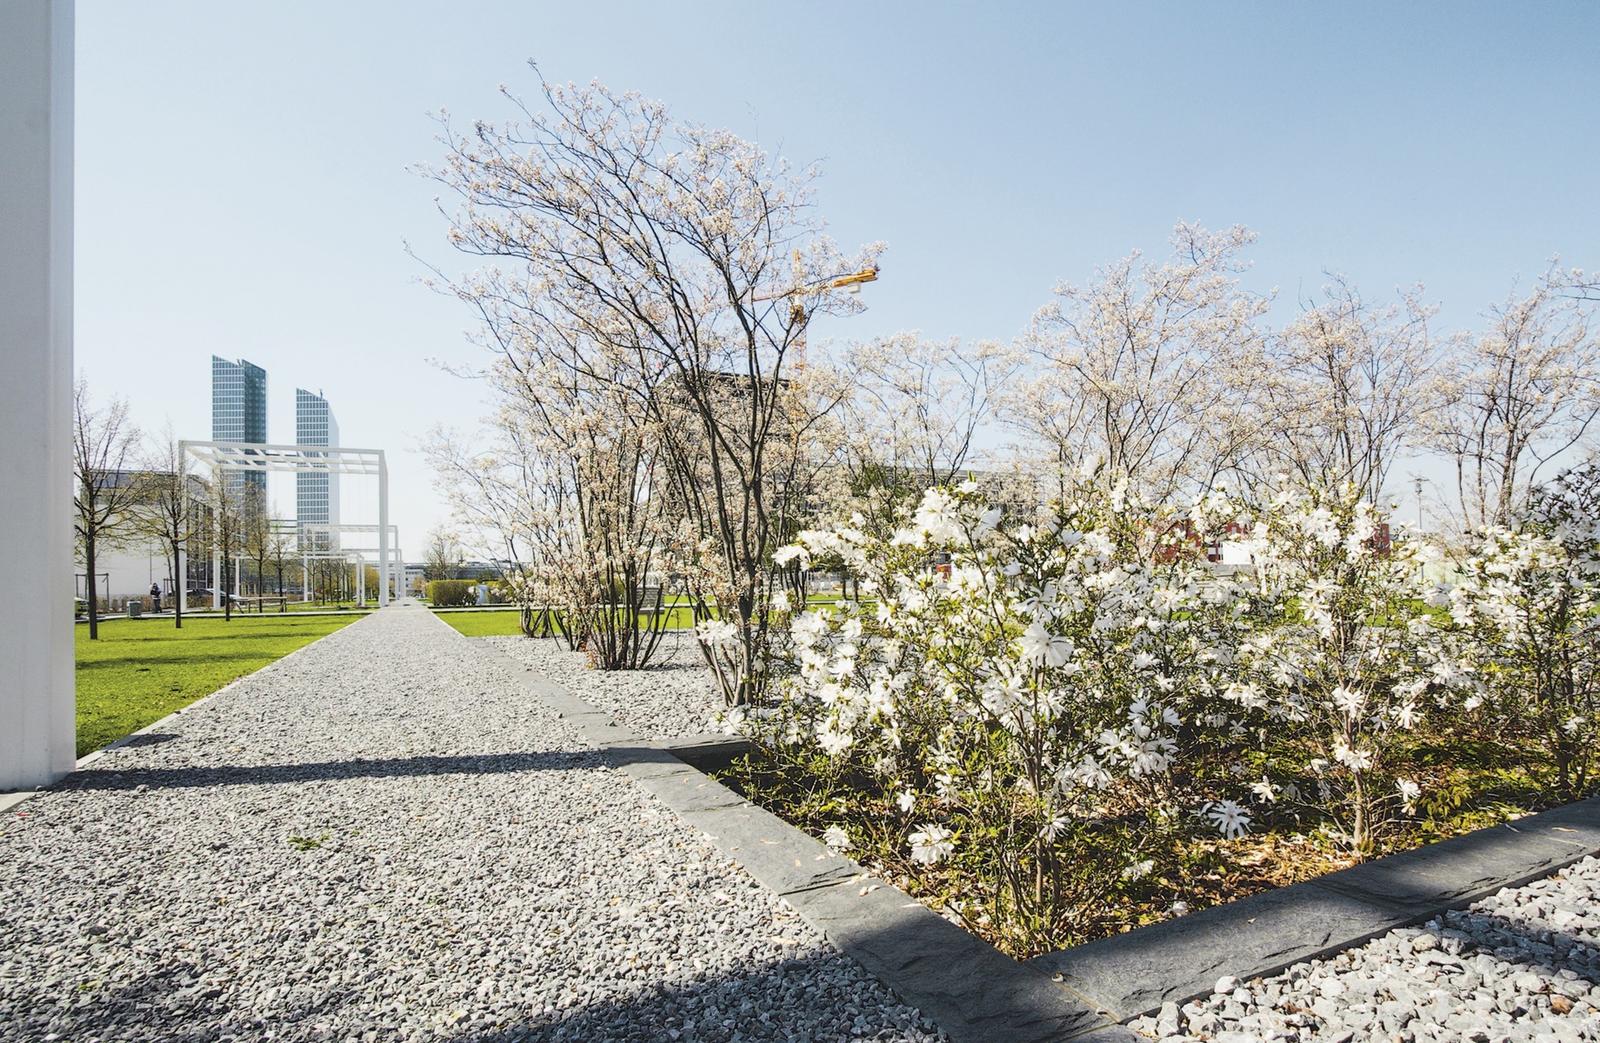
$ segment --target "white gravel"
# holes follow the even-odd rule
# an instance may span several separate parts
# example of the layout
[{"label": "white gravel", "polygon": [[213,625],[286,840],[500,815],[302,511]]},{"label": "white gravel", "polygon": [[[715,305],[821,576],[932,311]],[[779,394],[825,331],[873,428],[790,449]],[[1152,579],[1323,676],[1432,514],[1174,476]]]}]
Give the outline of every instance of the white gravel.
[{"label": "white gravel", "polygon": [[1157,1017],[1138,1019],[1131,1027],[1166,1043],[1201,1040],[1235,1043],[1266,1040],[1348,1043],[1368,1040],[1485,1042],[1600,1040],[1600,860],[1589,858],[1556,875],[1519,888],[1505,889],[1463,911],[1451,911],[1419,928],[1399,929],[1335,957],[1298,964],[1282,975],[1246,982],[1221,978],[1212,997],[1182,1006],[1167,1004]]},{"label": "white gravel", "polygon": [[407,604],[361,619],[185,715],[161,738],[111,753],[54,791],[0,816],[0,1038],[11,1040],[473,1040],[935,1040],[938,1034],[674,815],[600,760],[554,714],[513,691],[500,667],[421,608]]},{"label": "white gravel", "polygon": [[648,668],[636,671],[600,671],[588,667],[585,657],[555,640],[520,637],[481,638],[572,691],[577,697],[610,714],[619,725],[634,730],[645,739],[677,738],[723,732],[718,715],[724,708],[712,677],[695,642],[686,635],[667,634]]}]

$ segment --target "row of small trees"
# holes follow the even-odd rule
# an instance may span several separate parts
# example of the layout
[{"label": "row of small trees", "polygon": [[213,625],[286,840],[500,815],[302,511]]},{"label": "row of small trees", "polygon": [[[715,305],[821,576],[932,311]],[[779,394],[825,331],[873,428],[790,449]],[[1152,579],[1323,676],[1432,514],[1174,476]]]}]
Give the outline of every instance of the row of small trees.
[{"label": "row of small trees", "polygon": [[1590,331],[1595,280],[1553,268],[1491,312],[1480,334],[1439,336],[1420,289],[1374,304],[1341,277],[1279,328],[1269,322],[1270,297],[1242,285],[1251,232],[1178,226],[1167,259],[1123,258],[1085,287],[1062,285],[1015,343],[966,345],[907,334],[806,358],[806,335],[814,317],[858,310],[849,288],[875,276],[881,243],[846,254],[825,236],[813,203],[816,170],[798,170],[734,135],[673,119],[662,105],[633,94],[541,83],[536,105],[511,97],[518,118],[460,128],[441,118],[446,159],[430,173],[449,193],[450,242],[482,265],[459,278],[436,271],[437,287],[471,308],[490,362],[480,370],[500,402],[487,442],[440,435],[433,459],[471,531],[490,535],[531,629],[539,619],[611,669],[643,666],[658,645],[662,581],[692,609],[706,656],[730,705],[760,702],[770,680],[775,597],[805,594],[796,571],[774,566],[773,553],[818,518],[860,518],[891,531],[924,492],[981,466],[1000,503],[1031,504],[1062,496],[1079,461],[1091,457],[1147,503],[1173,505],[1224,483],[1241,492],[1264,489],[1286,473],[1310,489],[1353,488],[1380,504],[1402,462],[1442,460],[1454,486],[1449,501],[1457,531],[1509,521],[1543,473],[1585,442],[1600,404],[1600,346]]},{"label": "row of small trees", "polygon": [[[226,592],[235,588],[235,561],[248,561],[258,596],[272,589],[281,598],[288,579],[301,564],[296,536],[272,525],[257,485],[223,482],[220,487],[189,472],[182,448],[171,432],[148,439],[134,423],[123,399],[95,403],[86,382],[79,380],[74,393],[74,529],[79,559],[85,567],[89,637],[99,639],[99,601],[97,563],[105,552],[132,544],[161,547],[175,587],[173,602],[175,627],[182,627],[188,581],[178,566],[183,554],[198,561],[208,558],[215,542],[223,573],[212,581]],[[309,565],[312,587],[323,597],[338,596],[355,588],[353,565],[320,558]],[[224,598],[224,613],[230,619],[234,602]]]}]

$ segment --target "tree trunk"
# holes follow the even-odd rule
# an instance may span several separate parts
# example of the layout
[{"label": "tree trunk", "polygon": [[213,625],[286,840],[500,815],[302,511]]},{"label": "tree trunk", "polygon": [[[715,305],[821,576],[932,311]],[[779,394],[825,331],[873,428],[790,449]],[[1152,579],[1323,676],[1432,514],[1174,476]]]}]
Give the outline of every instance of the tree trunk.
[{"label": "tree trunk", "polygon": [[183,561],[181,554],[181,541],[175,540],[172,545],[174,568],[174,589],[173,593],[175,620],[175,629],[181,629],[183,612],[187,595],[187,583],[186,576],[179,575]]},{"label": "tree trunk", "polygon": [[86,536],[85,541],[86,578],[89,636],[90,640],[98,640],[98,612],[95,575],[96,554],[95,549],[95,542],[92,536]]}]

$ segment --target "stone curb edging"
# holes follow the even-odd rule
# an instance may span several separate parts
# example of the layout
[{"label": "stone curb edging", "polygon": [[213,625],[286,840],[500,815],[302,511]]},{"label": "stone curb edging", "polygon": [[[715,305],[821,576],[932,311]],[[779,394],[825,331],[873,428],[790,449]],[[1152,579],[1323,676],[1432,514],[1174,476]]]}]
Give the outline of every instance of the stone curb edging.
[{"label": "stone curb edging", "polygon": [[[77,759],[72,770],[76,772],[96,762],[109,753],[134,743],[139,737],[159,731],[185,715],[224,695],[247,680],[274,669],[311,648],[323,640],[346,629],[343,627],[317,638],[257,669],[234,679],[216,690],[189,703],[153,722]],[[49,788],[0,793],[0,815],[28,800],[45,793],[54,792],[72,777],[70,772]],[[359,618],[346,626],[354,626],[361,623]]]},{"label": "stone curb edging", "polygon": [[1490,827],[1306,881],[1031,960],[1030,964],[1054,973],[1122,1021],[1158,1011],[1164,1002],[1181,1003],[1210,994],[1223,974],[1245,980],[1278,973],[1297,963],[1348,949],[1397,928],[1421,922],[1507,888],[1525,884],[1600,852],[1600,798],[1591,798],[1499,826]]},{"label": "stone curb edging", "polygon": [[1133,1043],[1140,1038],[1049,974],[1012,959],[793,826],[743,798],[669,751],[676,744],[693,759],[697,750],[716,756],[722,743],[697,739],[650,742],[617,725],[609,716],[503,652],[488,646],[480,653],[500,658],[529,694],[549,706],[595,746],[609,765],[628,775],[784,901],[835,946],[936,1023],[955,1043],[1043,1043],[1068,1040],[1080,1043]]}]

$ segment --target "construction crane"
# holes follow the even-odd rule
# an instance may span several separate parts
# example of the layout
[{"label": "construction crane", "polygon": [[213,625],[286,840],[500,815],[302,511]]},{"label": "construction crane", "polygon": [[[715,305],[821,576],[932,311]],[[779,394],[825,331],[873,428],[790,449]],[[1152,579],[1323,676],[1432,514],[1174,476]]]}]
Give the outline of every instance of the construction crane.
[{"label": "construction crane", "polygon": [[[873,265],[856,272],[839,275],[808,284],[802,284],[788,290],[755,296],[753,301],[765,301],[807,296],[826,290],[842,288],[853,294],[859,294],[861,284],[878,280],[879,268]],[[806,327],[808,316],[804,302],[795,299],[790,306],[791,325],[799,327],[799,332],[794,343],[794,369],[803,370],[806,364]],[[798,273],[801,262],[800,252],[796,250],[794,256],[795,268]]]}]

